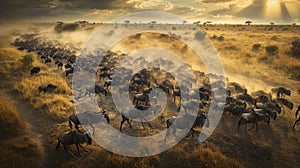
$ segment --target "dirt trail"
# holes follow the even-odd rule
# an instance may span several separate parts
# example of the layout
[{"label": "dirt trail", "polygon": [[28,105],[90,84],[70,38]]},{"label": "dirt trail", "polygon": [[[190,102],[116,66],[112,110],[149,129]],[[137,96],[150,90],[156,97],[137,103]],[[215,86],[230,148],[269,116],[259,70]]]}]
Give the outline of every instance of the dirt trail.
[{"label": "dirt trail", "polygon": [[7,99],[12,106],[16,108],[19,113],[24,120],[26,124],[26,129],[25,133],[30,136],[31,136],[37,140],[38,144],[38,149],[42,154],[41,163],[41,167],[49,168],[53,168],[56,158],[57,153],[56,155],[55,147],[50,144],[47,138],[48,131],[53,127],[54,123],[48,119],[47,118],[46,116],[36,112],[25,102],[21,100],[18,98],[18,94],[7,88],[5,88],[0,90],[1,96],[2,96]]}]

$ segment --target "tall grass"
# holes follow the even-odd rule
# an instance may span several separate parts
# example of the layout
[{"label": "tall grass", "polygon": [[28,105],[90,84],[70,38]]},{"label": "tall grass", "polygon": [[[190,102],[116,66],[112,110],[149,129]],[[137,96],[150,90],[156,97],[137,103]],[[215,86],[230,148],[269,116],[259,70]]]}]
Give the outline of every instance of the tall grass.
[{"label": "tall grass", "polygon": [[[67,118],[73,111],[73,104],[68,100],[71,100],[71,90],[64,79],[58,74],[52,73],[44,69],[44,72],[35,76],[29,76],[23,77],[20,81],[14,85],[14,89],[18,91],[22,99],[26,100],[37,112],[41,112],[47,114],[51,118],[55,120],[63,120]],[[46,93],[44,96],[43,92],[39,94],[38,87],[44,85],[50,84],[50,83],[58,86],[58,89],[52,93]]]},{"label": "tall grass", "polygon": [[6,136],[14,136],[20,134],[25,127],[24,124],[24,122],[17,111],[14,107],[10,105],[8,101],[2,98],[0,98],[0,129],[1,135],[0,139]]},{"label": "tall grass", "polygon": [[[30,59],[30,63],[33,66],[41,66],[42,70],[41,70],[40,74],[30,76],[30,66],[24,66],[24,56],[28,56],[28,53],[18,51],[17,49],[11,48],[0,48],[0,62],[3,66],[0,67],[0,72],[4,80],[3,85],[7,85],[11,89],[13,89],[17,91],[22,99],[26,100],[36,112],[41,112],[47,115],[54,120],[63,120],[67,118],[69,114],[73,113],[74,109],[72,103],[68,100],[71,100],[71,90],[66,81],[61,75],[53,72],[45,66],[40,63],[37,59],[35,54],[30,54],[30,58],[34,58],[32,63]],[[58,89],[53,93],[47,93],[44,96],[43,93],[39,94],[38,89],[39,86],[48,84],[50,83],[58,86]]]},{"label": "tall grass", "polygon": [[0,163],[1,167],[34,167],[40,164],[38,160],[40,157],[40,152],[36,140],[32,137],[23,135],[26,126],[23,120],[16,109],[6,100],[0,97],[0,131],[1,135],[0,140],[0,144],[1,148],[0,153]]}]

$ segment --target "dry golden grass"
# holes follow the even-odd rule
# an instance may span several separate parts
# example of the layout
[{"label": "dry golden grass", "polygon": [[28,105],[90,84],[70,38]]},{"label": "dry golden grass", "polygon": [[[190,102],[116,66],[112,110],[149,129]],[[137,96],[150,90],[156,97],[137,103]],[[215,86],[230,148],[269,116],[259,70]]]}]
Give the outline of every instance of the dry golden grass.
[{"label": "dry golden grass", "polygon": [[[22,99],[26,100],[33,108],[37,112],[41,112],[47,114],[51,119],[58,120],[66,119],[72,112],[73,114],[72,103],[68,100],[71,100],[71,90],[66,81],[62,76],[58,74],[53,72],[45,66],[40,63],[37,59],[33,62],[33,66],[41,66],[42,70],[41,70],[40,74],[31,76],[30,73],[30,67],[26,68],[22,66],[21,58],[27,53],[21,52],[14,48],[0,48],[0,62],[2,65],[0,71],[5,80],[1,84],[9,86],[11,89],[11,84],[14,89],[18,92]],[[48,84],[51,83],[58,86],[58,89],[53,93],[48,93],[44,96],[42,92],[39,96],[38,88],[39,86]]]},{"label": "dry golden grass", "polygon": [[0,131],[2,136],[0,138],[2,138],[6,136],[14,136],[20,134],[25,127],[24,124],[24,122],[15,108],[10,105],[6,99],[0,98]]},{"label": "dry golden grass", "polygon": [[[298,26],[280,26],[282,25],[274,26],[240,26],[230,25],[226,26],[214,25],[209,26],[199,26],[207,35],[207,36],[212,38],[215,35],[218,37],[223,35],[225,39],[223,42],[213,39],[212,41],[219,53],[223,62],[224,66],[231,70],[235,69],[239,71],[249,70],[249,68],[240,68],[240,66],[232,66],[235,65],[240,64],[244,66],[252,66],[252,69],[261,69],[260,66],[262,65],[287,73],[290,77],[294,77],[294,79],[300,80],[300,63],[299,59],[292,57],[290,53],[291,43],[296,39],[300,39],[299,31],[300,27]],[[266,53],[266,46],[274,45],[278,47],[278,54],[273,56]],[[252,46],[255,44],[261,44],[260,50],[256,52],[252,51]],[[237,48],[237,50],[231,49],[233,48]]]},{"label": "dry golden grass", "polygon": [[[35,76],[31,76],[23,77],[20,82],[15,84],[14,87],[20,94],[21,98],[27,101],[37,112],[41,112],[47,114],[51,119],[58,120],[66,119],[73,111],[73,105],[70,101],[71,99],[70,94],[71,96],[71,90],[64,79],[58,74],[52,73],[46,70],[45,69],[42,73]],[[43,92],[39,94],[38,87],[41,85],[46,85],[50,83],[58,86],[58,89],[52,93],[46,93],[44,96]]]},{"label": "dry golden grass", "polygon": [[40,165],[38,159],[40,156],[40,152],[36,140],[32,137],[24,135],[25,125],[17,110],[7,102],[8,101],[0,97],[0,133],[1,131],[0,144],[1,148],[0,153],[0,163],[1,167],[34,167]]},{"label": "dry golden grass", "polygon": [[10,138],[6,140],[1,140],[0,143],[1,148],[0,153],[1,160],[0,161],[1,167],[5,168],[12,167],[39,167],[41,166],[41,162],[40,157],[41,159],[41,154],[38,148],[37,142],[36,141],[33,137],[25,136],[19,136],[21,137]]}]

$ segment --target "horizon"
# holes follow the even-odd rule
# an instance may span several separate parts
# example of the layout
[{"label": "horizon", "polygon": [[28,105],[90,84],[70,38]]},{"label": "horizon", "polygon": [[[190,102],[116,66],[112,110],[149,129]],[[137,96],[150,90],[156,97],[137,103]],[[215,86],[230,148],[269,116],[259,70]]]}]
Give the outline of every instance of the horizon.
[{"label": "horizon", "polygon": [[53,22],[61,20],[65,22],[71,22],[77,20],[86,20],[90,22],[108,22],[116,18],[133,13],[147,11],[160,11],[177,15],[191,22],[209,20],[215,23],[237,24],[250,20],[256,23],[263,24],[267,24],[271,22],[282,24],[291,24],[293,23],[300,24],[300,1],[296,0],[250,0],[245,1],[231,0],[188,0],[184,1],[174,0],[154,0],[150,1],[134,0],[103,0],[99,2],[96,0],[89,0],[83,1],[75,0],[71,1],[67,0],[47,0],[41,1],[37,0],[21,2],[19,1],[13,0],[11,1],[0,2],[1,15],[0,16],[0,22],[4,23],[7,22],[13,23],[14,22],[28,23],[45,22]]}]

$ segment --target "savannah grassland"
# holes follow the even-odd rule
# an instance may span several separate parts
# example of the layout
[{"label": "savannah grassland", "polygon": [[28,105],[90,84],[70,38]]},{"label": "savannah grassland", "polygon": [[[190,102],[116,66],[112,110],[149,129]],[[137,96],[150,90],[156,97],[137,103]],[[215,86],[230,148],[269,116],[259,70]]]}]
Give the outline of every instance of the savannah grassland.
[{"label": "savannah grassland", "polygon": [[[279,115],[277,121],[271,121],[270,126],[261,126],[257,133],[253,130],[248,132],[241,131],[237,132],[237,119],[230,116],[224,115],[213,135],[204,143],[200,143],[196,139],[187,138],[171,149],[159,155],[143,158],[128,158],[114,154],[95,144],[85,147],[90,151],[75,159],[68,157],[61,147],[60,151],[55,150],[56,141],[58,136],[71,130],[67,124],[68,116],[75,112],[71,100],[70,78],[66,78],[62,70],[55,69],[54,65],[49,67],[41,63],[35,53],[20,52],[9,44],[19,35],[27,33],[36,33],[43,34],[46,38],[58,40],[66,46],[71,45],[77,49],[81,47],[92,33],[96,31],[99,26],[77,27],[72,27],[72,30],[55,31],[55,25],[48,24],[46,25],[25,25],[7,28],[1,27],[5,33],[1,34],[0,62],[1,114],[1,136],[0,140],[1,148],[0,156],[7,159],[1,159],[1,165],[5,167],[33,167],[37,166],[50,167],[171,167],[179,166],[184,167],[296,167],[300,165],[299,126],[294,131],[291,127],[294,120],[294,111],[285,110],[284,114]],[[297,108],[300,102],[300,61],[289,53],[292,41],[299,38],[300,26],[258,26],[208,25],[200,27],[212,41],[218,51],[224,66],[229,82],[237,82],[246,87],[250,92],[260,90],[270,92],[271,87],[285,86],[292,90],[292,96],[289,98]],[[148,33],[142,35],[139,40],[129,36],[114,47],[115,51],[121,50],[127,54],[131,51],[154,43],[155,40],[159,41],[159,45],[172,50],[193,65],[193,52],[178,40],[162,39],[157,38],[155,34]],[[39,85],[50,83],[60,86],[55,94],[39,95],[37,89]],[[41,66],[42,70],[40,74],[34,76],[30,75],[31,64],[27,66],[22,60],[23,56],[28,54],[34,59],[33,66]],[[278,48],[278,55],[269,55],[265,48],[275,44]],[[120,116],[113,116],[113,124],[119,124]],[[261,44],[260,50],[252,51],[253,44]],[[76,151],[74,146],[71,151]]]}]

